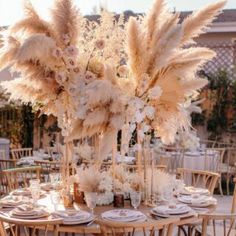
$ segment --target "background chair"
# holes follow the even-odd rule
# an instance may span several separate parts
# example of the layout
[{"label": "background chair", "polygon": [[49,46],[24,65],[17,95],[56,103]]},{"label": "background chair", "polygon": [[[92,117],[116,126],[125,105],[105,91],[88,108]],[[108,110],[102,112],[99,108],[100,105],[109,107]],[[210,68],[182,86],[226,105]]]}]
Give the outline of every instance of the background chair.
[{"label": "background chair", "polygon": [[11,154],[12,158],[17,160],[23,157],[33,156],[33,149],[31,148],[22,148],[18,149],[13,149],[11,150]]},{"label": "background chair", "polygon": [[6,154],[5,150],[0,150],[0,159],[6,159]]},{"label": "background chair", "polygon": [[210,194],[213,194],[217,183],[219,178],[219,174],[217,173],[207,171],[195,170],[190,169],[178,168],[177,171],[177,177],[184,180],[186,184],[196,187],[201,187],[206,188],[209,190]]},{"label": "background chair", "polygon": [[42,179],[46,182],[48,182],[50,178],[49,179],[50,173],[58,173],[60,172],[60,168],[61,164],[59,161],[51,161],[43,160],[41,161],[35,161],[35,165],[41,167],[41,175]]},{"label": "background chair", "polygon": [[35,167],[31,167],[17,168],[4,170],[2,171],[2,175],[4,179],[6,182],[7,187],[7,191],[8,193],[20,187],[28,187],[29,185],[29,180],[32,179],[40,179],[41,169],[42,168],[37,166]]}]

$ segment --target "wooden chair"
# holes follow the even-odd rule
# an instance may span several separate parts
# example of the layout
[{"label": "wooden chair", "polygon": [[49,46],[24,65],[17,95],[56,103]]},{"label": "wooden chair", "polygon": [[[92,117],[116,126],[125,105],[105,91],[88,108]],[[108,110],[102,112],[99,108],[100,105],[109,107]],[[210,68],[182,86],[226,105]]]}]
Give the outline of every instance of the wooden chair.
[{"label": "wooden chair", "polygon": [[0,150],[0,159],[6,159],[6,154],[5,150]]},{"label": "wooden chair", "polygon": [[[199,214],[199,218],[202,219],[202,226],[200,227],[193,226],[190,231],[190,235],[194,235],[193,234],[194,229],[198,232],[203,236],[209,236],[207,235],[214,236],[235,236],[236,234],[235,222],[236,218],[236,184],[235,185],[234,192],[232,202],[231,213],[227,214],[219,214],[215,213],[209,214]],[[235,177],[234,182],[235,183],[236,183],[236,179]]]},{"label": "wooden chair", "polygon": [[49,177],[50,173],[59,173],[60,171],[61,162],[57,161],[51,161],[44,160],[40,161],[35,161],[35,163],[36,165],[41,167],[41,175],[43,176],[41,176],[44,181],[47,182],[49,181]]},{"label": "wooden chair", "polygon": [[2,171],[8,169],[17,167],[16,166],[16,160],[0,159],[0,196],[6,195],[8,193],[7,188],[8,190],[8,184],[6,178],[6,177],[2,172]]},{"label": "wooden chair", "polygon": [[111,236],[122,235],[126,235],[127,233],[133,236],[136,233],[140,233],[137,235],[147,235],[154,236],[156,231],[160,233],[157,235],[166,236],[172,236],[173,234],[174,225],[179,221],[179,218],[167,218],[169,219],[164,219],[156,221],[156,220],[140,223],[133,222],[127,223],[118,222],[114,222],[102,220],[96,220],[95,222],[100,225],[102,235],[106,236],[113,235]]},{"label": "wooden chair", "polygon": [[17,160],[23,157],[33,156],[33,149],[31,148],[20,148],[18,149],[12,149],[11,152],[12,158]]},{"label": "wooden chair", "polygon": [[[9,234],[8,232],[10,231],[10,235],[15,236],[34,236],[38,235],[38,231],[40,228],[40,232],[42,229],[43,234],[41,235],[50,236],[58,236],[58,230],[59,226],[62,222],[62,220],[55,219],[29,220],[23,220],[11,218],[2,214],[0,214],[0,235],[3,236],[8,236]],[[6,225],[8,226],[6,231]]]},{"label": "wooden chair", "polygon": [[40,179],[41,171],[41,167],[35,166],[37,167],[32,167],[16,168],[4,170],[2,171],[2,175],[5,180],[7,183],[7,192],[10,192],[20,187],[28,187],[29,185],[29,180],[32,179]]},{"label": "wooden chair", "polygon": [[15,168],[16,166],[16,164],[17,160],[7,159],[0,159],[0,171],[12,168]]},{"label": "wooden chair", "polygon": [[220,176],[219,175],[218,173],[211,172],[205,171],[188,169],[180,168],[178,169],[177,170],[177,177],[184,180],[185,181],[189,180],[191,181],[190,183],[186,182],[189,185],[196,187],[201,187],[206,188],[209,190],[210,194],[213,194],[218,180]]}]

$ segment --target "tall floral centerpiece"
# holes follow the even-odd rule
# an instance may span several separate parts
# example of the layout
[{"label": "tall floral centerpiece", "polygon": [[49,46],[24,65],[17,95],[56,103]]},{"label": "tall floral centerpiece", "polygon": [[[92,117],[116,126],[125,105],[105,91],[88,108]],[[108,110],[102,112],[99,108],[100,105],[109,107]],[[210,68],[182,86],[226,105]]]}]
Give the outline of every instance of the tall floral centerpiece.
[{"label": "tall floral centerpiece", "polygon": [[133,132],[137,130],[138,167],[141,172],[142,145],[145,135],[154,130],[164,143],[174,142],[176,133],[180,130],[189,131],[190,123],[189,114],[187,110],[191,100],[195,98],[198,90],[207,84],[207,80],[198,78],[196,72],[205,62],[213,58],[215,54],[212,50],[194,45],[193,39],[200,35],[218,14],[226,1],[220,1],[190,15],[184,21],[180,23],[179,13],[173,13],[168,11],[164,0],[156,0],[149,13],[143,16],[131,17],[126,24],[123,15],[117,18],[112,14],[104,11],[96,22],[81,16],[79,12],[73,5],[71,0],[57,0],[51,12],[51,21],[46,21],[39,16],[29,1],[25,1],[25,18],[8,28],[3,34],[3,45],[0,50],[0,68],[8,67],[20,76],[15,79],[1,84],[12,100],[19,100],[24,103],[30,103],[43,114],[51,114],[57,117],[64,139],[65,145],[62,163],[62,172],[64,187],[67,191],[70,172],[69,168],[72,157],[73,140],[92,138],[95,148],[95,164],[98,170],[101,163],[113,148],[113,170],[114,170],[118,131],[122,129],[121,153],[126,154],[129,147],[129,142]]}]

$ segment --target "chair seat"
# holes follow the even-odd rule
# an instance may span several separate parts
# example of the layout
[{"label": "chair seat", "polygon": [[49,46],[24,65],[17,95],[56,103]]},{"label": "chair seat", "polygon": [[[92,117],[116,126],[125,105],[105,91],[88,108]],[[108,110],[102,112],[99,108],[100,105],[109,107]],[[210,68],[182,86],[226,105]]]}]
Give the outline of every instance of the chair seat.
[{"label": "chair seat", "polygon": [[[216,225],[215,232],[216,230],[216,236],[223,236],[224,234],[224,229],[222,225]],[[214,234],[213,228],[212,225],[209,225],[207,228],[207,236],[213,236]],[[226,230],[227,233],[225,234],[228,236],[235,236],[236,234],[236,229],[232,229],[229,235],[227,234],[228,232],[228,227]],[[197,226],[196,229],[200,234],[202,232],[202,228],[201,226]]]}]

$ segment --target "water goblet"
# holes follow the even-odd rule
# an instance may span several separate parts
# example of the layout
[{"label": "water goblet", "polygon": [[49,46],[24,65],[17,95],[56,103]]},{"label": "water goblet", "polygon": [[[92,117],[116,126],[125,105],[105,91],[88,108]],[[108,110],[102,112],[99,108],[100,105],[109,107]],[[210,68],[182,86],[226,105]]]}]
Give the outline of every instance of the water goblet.
[{"label": "water goblet", "polygon": [[50,191],[50,195],[51,201],[54,207],[54,210],[57,211],[59,203],[60,203],[60,198],[61,200],[59,192],[52,191],[51,193]]},{"label": "water goblet", "polygon": [[131,200],[131,204],[134,208],[136,211],[139,206],[141,202],[141,193],[139,192],[133,191],[135,192],[131,192],[130,195]]},{"label": "water goblet", "polygon": [[37,206],[37,202],[40,197],[40,187],[36,186],[31,186],[30,189],[31,194],[33,201],[33,205],[36,206]]},{"label": "water goblet", "polygon": [[85,200],[88,207],[91,211],[94,216],[94,208],[96,207],[97,199],[97,193],[95,192],[85,192]]}]

